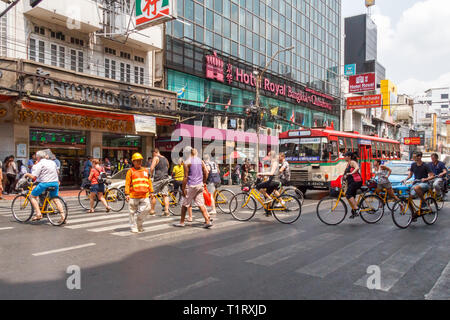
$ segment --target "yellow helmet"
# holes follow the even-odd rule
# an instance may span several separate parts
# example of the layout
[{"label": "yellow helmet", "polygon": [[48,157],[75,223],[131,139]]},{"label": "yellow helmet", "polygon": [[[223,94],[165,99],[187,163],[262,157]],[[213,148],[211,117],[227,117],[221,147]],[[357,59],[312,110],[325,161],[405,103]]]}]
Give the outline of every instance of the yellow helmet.
[{"label": "yellow helmet", "polygon": [[139,160],[143,160],[143,156],[139,153],[134,153],[132,157],[132,161]]}]

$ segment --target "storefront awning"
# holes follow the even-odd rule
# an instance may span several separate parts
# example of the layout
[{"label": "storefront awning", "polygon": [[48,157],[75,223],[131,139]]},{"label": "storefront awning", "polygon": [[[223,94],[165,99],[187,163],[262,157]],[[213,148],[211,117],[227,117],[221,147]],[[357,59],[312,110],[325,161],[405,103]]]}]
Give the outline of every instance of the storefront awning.
[{"label": "storefront awning", "polygon": [[[258,139],[256,133],[240,131],[211,128],[199,126],[195,126],[186,124],[178,124],[176,129],[178,136],[183,137],[200,138],[198,139],[208,140],[231,141],[246,143],[257,143]],[[269,136],[260,134],[259,140],[260,144],[271,145],[278,145],[279,143],[278,136]]]},{"label": "storefront awning", "polygon": [[2,103],[10,101],[16,98],[17,98],[17,96],[3,95],[0,94],[0,103]]}]

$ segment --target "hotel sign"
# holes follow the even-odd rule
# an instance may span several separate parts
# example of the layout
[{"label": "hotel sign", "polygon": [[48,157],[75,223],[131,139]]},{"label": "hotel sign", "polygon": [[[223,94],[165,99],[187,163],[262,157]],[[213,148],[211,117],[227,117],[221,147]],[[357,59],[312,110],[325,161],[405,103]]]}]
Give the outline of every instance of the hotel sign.
[{"label": "hotel sign", "polygon": [[[325,109],[332,110],[333,108],[332,104],[335,99],[332,97],[309,88],[305,88],[302,90],[298,90],[286,84],[273,82],[268,78],[263,78],[260,84],[260,88],[277,96],[282,96],[290,98],[294,100],[298,103],[311,103],[311,104]],[[257,78],[253,73],[249,73],[242,69],[234,66],[231,63],[225,64],[223,60],[217,56],[216,52],[213,53],[215,54],[206,56],[206,78],[228,83],[230,85],[236,82],[244,83],[251,86],[256,87],[257,83]]]},{"label": "hotel sign", "polygon": [[366,73],[368,74],[363,74],[351,76],[349,78],[349,93],[353,93],[376,90],[376,84],[375,73]]},{"label": "hotel sign", "polygon": [[143,29],[160,24],[164,23],[177,18],[176,9],[176,0],[135,0],[136,16],[136,29]]}]

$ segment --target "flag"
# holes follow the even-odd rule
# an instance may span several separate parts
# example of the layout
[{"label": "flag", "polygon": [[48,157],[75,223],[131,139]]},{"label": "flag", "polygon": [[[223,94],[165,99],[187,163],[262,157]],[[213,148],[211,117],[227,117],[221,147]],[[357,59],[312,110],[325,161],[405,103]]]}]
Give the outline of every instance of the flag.
[{"label": "flag", "polygon": [[187,84],[179,90],[177,92],[177,98],[180,99],[184,99],[185,95],[186,87],[187,89]]},{"label": "flag", "polygon": [[228,109],[231,105],[231,100],[232,102],[231,98],[225,107],[225,110],[229,110]]},{"label": "flag", "polygon": [[202,107],[206,107],[206,106],[209,101],[209,96],[208,96],[204,103]]},{"label": "flag", "polygon": [[293,109],[292,114],[290,118],[290,121],[293,122],[295,122],[295,114]]},{"label": "flag", "polygon": [[276,116],[278,113],[279,107],[274,107],[276,108],[272,108],[270,111],[273,116]]}]

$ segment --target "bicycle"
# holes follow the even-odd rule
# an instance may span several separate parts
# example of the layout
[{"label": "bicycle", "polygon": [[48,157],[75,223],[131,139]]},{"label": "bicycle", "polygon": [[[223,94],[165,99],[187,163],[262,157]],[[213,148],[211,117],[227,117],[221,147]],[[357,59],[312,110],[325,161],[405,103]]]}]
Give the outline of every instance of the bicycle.
[{"label": "bicycle", "polygon": [[[110,183],[112,182],[108,181],[105,184],[105,191],[104,196],[107,203],[113,212],[121,212],[125,205],[125,195],[120,189],[116,188],[109,188]],[[90,185],[85,185],[87,186],[82,186],[78,194],[78,201],[81,206],[82,207],[87,210],[90,210]],[[100,202],[97,195],[95,195],[94,200],[94,210]]]},{"label": "bicycle", "polygon": [[[330,195],[320,200],[317,205],[316,209],[316,213],[320,221],[327,225],[338,225],[343,222],[347,214],[348,209],[346,204],[342,198],[345,195],[347,187],[347,182],[343,181],[339,192],[337,198]],[[360,189],[362,193],[360,193],[357,199],[357,206],[360,211],[359,215],[363,221],[369,224],[374,224],[380,221],[384,214],[384,207],[383,200],[378,195],[374,194],[365,195],[368,190],[369,190],[367,186],[362,186]]]},{"label": "bicycle", "polygon": [[[374,194],[378,196],[382,199],[384,205],[386,205],[391,212],[396,201],[395,198],[390,197],[388,193],[386,188],[384,188],[378,193],[376,193],[377,186],[377,182],[374,180],[368,180],[367,183],[367,187],[369,188],[368,192],[365,193],[366,197],[372,194]],[[395,188],[394,191],[395,193]]]},{"label": "bicycle", "polygon": [[[442,191],[441,189],[441,194],[438,195],[437,191],[435,190],[434,189],[432,185],[430,185],[430,188],[425,195],[427,195],[430,197],[431,197],[436,200],[438,206],[438,210],[442,210],[445,204],[446,200],[446,195],[448,191],[447,186],[447,182],[444,178],[443,187]],[[435,177],[434,179],[429,182],[433,181],[439,177]]]},{"label": "bicycle", "polygon": [[[46,216],[50,223],[55,226],[59,226],[66,223],[68,212],[67,204],[61,197],[57,196],[53,198],[49,196],[51,191],[55,191],[56,187],[48,187],[44,194],[42,205],[40,207],[41,214]],[[31,193],[35,185],[32,181],[28,181],[27,185],[23,187],[29,190],[25,193],[21,193],[14,198],[11,205],[12,214],[16,221],[23,223],[28,222],[34,214],[34,209],[31,203],[30,196],[31,198]],[[64,213],[59,212],[57,201],[61,203]]]},{"label": "bicycle", "polygon": [[[168,192],[169,204],[168,210],[172,215],[176,216],[180,216],[181,214],[181,210],[175,210],[175,209],[180,203],[181,197],[177,197],[178,192],[174,190],[173,181],[175,180],[169,180],[167,183],[169,187],[169,194]],[[154,195],[155,197],[163,208],[164,208],[164,197],[162,193],[158,193]]]},{"label": "bicycle", "polygon": [[[433,225],[436,221],[438,217],[438,205],[435,199],[431,197],[424,198],[427,208],[422,208],[423,202],[421,198],[419,206],[415,204],[411,195],[410,191],[413,185],[406,185],[403,189],[410,194],[407,199],[403,198],[396,202],[393,209],[392,214],[393,221],[396,226],[402,229],[408,228],[415,218],[422,217],[423,221],[428,225]],[[420,182],[422,180],[415,180],[414,183]]]},{"label": "bicycle", "polygon": [[272,214],[280,223],[287,224],[292,224],[300,218],[302,204],[298,198],[287,194],[283,194],[278,197],[272,193],[270,196],[272,200],[268,203],[263,195],[255,189],[257,183],[253,183],[249,191],[247,192],[242,192],[237,194],[231,199],[229,207],[230,212],[235,219],[239,221],[247,221],[254,217],[257,210],[257,202],[259,202],[266,212],[266,216],[270,216]]}]

